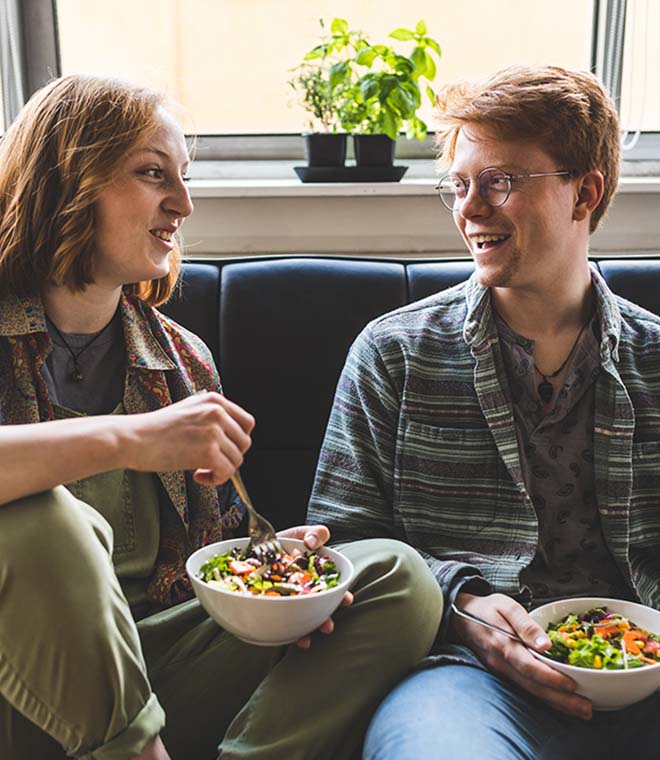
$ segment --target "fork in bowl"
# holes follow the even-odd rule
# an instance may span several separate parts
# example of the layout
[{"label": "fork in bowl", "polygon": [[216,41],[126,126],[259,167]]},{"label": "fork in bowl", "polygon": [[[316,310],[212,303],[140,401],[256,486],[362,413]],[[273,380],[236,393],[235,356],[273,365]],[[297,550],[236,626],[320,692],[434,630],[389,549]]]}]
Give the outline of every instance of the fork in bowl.
[{"label": "fork in bowl", "polygon": [[231,481],[248,511],[249,523],[248,532],[252,542],[253,551],[262,561],[266,561],[269,555],[283,551],[280,543],[270,522],[256,511],[248,494],[238,470],[231,476]]}]

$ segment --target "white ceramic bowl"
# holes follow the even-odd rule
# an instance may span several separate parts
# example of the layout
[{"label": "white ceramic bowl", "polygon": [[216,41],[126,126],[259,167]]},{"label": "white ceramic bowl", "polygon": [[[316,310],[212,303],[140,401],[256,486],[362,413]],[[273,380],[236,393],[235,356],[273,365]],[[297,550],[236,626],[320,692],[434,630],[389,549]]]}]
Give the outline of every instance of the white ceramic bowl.
[{"label": "white ceramic bowl", "polygon": [[[611,671],[587,669],[556,662],[533,651],[534,655],[547,664],[572,678],[577,684],[577,693],[589,698],[595,710],[617,710],[644,699],[660,688],[660,663],[630,670]],[[622,614],[640,627],[660,635],[660,612],[644,605],[615,599],[584,597],[557,601],[541,606],[530,613],[531,617],[545,630],[549,623],[556,623],[570,613],[581,614],[592,608],[607,606],[608,611]]]},{"label": "white ceramic bowl", "polygon": [[[246,537],[213,543],[198,550],[187,559],[186,569],[198,599],[210,616],[222,627],[247,643],[264,646],[272,646],[289,644],[314,631],[339,605],[353,578],[354,568],[349,559],[338,551],[324,547],[317,553],[329,556],[334,562],[340,574],[340,584],[330,589],[312,594],[283,597],[257,596],[228,591],[212,587],[199,577],[199,569],[206,560],[225,553],[235,547],[245,548],[250,540]],[[304,552],[306,548],[302,540],[282,538],[280,542],[286,551],[296,548]]]}]

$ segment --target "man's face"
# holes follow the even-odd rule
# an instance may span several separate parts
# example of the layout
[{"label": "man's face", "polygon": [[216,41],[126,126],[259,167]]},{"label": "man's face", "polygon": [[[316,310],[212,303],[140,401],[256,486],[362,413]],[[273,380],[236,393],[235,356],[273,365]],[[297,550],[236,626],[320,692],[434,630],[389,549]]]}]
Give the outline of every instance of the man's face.
[{"label": "man's face", "polygon": [[468,194],[458,209],[453,212],[454,220],[475,262],[478,281],[488,287],[510,287],[543,288],[569,269],[582,264],[584,256],[579,256],[583,235],[572,218],[577,195],[575,181],[567,177],[550,176],[512,180],[510,196],[502,206],[492,206],[479,196],[477,177],[485,168],[496,168],[510,174],[526,174],[567,170],[573,167],[560,166],[545,150],[535,143],[503,140],[476,126],[461,129],[457,139],[454,158],[449,173],[470,181]]}]

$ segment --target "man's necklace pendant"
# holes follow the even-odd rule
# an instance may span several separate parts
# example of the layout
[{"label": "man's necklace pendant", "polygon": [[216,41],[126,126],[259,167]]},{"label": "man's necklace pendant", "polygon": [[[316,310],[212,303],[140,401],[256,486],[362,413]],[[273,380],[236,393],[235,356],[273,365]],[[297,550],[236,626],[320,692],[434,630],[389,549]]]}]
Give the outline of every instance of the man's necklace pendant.
[{"label": "man's necklace pendant", "polygon": [[83,376],[76,362],[73,367],[71,374],[71,380],[75,382],[80,382],[83,380]]},{"label": "man's necklace pendant", "polygon": [[538,394],[543,403],[547,405],[551,401],[553,394],[554,390],[552,385],[544,375],[542,381],[538,384],[537,389]]}]

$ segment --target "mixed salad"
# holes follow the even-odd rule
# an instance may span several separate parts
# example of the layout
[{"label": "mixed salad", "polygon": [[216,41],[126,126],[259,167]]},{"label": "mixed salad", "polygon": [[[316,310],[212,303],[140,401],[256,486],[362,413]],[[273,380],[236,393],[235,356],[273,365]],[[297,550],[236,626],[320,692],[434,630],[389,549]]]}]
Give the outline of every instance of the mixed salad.
[{"label": "mixed salad", "polygon": [[660,663],[660,636],[642,629],[627,618],[617,613],[609,612],[607,607],[591,609],[581,614],[570,614],[557,623],[551,623],[546,630],[553,644],[544,654],[553,660],[583,668],[610,670],[632,669]]},{"label": "mixed salad", "polygon": [[338,585],[340,576],[335,564],[328,556],[308,552],[304,553],[294,548],[290,554],[283,551],[273,551],[268,553],[265,558],[256,556],[251,543],[244,549],[235,547],[224,554],[216,556],[206,561],[200,568],[200,578],[212,586],[225,590],[247,594],[277,597],[318,593]]}]

